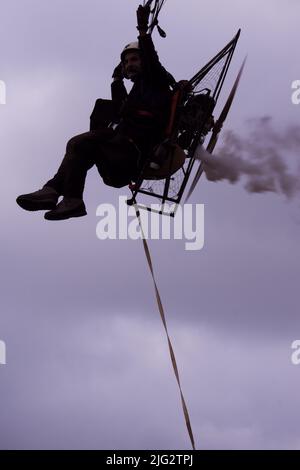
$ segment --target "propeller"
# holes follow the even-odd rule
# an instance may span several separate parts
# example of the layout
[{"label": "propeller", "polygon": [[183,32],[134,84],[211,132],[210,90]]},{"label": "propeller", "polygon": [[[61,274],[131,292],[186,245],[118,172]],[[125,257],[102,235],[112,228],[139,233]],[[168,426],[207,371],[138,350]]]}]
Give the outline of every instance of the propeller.
[{"label": "propeller", "polygon": [[[247,59],[247,55],[243,62],[231,91],[220,115],[214,126],[210,140],[206,149],[208,153],[212,154],[217,143],[219,136],[220,132],[227,117],[237,91],[238,87],[243,71]],[[195,176],[193,180],[186,198],[184,202],[187,202],[195,188],[203,172],[203,166],[201,162]]]}]

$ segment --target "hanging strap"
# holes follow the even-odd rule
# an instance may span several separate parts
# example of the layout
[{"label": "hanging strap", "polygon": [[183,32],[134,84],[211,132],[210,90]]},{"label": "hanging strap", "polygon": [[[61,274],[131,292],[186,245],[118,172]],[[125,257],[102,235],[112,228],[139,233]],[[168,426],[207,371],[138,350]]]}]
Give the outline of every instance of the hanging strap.
[{"label": "hanging strap", "polygon": [[143,230],[139,211],[138,210],[136,204],[134,205],[135,209],[137,218],[138,219],[141,231],[144,249],[148,264],[153,280],[158,307],[167,337],[170,355],[177,383],[179,388],[182,406],[186,425],[192,446],[193,450],[195,450],[195,443],[192,429],[188,411],[182,390],[178,369],[174,352],[168,331],[164,310],[158,288],[156,282],[150,253],[149,249]]}]

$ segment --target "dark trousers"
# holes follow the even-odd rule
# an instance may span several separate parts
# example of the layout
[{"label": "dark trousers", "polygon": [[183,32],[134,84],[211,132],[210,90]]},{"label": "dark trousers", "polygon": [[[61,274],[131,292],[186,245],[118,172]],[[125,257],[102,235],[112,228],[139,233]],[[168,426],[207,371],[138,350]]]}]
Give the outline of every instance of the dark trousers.
[{"label": "dark trousers", "polygon": [[71,138],[67,144],[65,156],[55,176],[44,185],[54,188],[61,195],[67,197],[82,198],[87,172],[95,164],[103,179],[104,183],[114,187],[121,187],[126,185],[137,176],[140,159],[140,154],[136,146],[123,136],[112,129],[102,129],[84,133]]}]

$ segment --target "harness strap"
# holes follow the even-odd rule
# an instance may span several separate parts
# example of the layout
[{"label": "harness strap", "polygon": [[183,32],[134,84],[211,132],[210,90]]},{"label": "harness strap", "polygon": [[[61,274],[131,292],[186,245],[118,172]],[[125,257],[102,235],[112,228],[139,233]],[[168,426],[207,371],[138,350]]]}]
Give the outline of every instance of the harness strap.
[{"label": "harness strap", "polygon": [[188,81],[186,80],[182,80],[177,83],[177,87],[178,87],[173,96],[171,100],[171,105],[169,121],[167,127],[165,131],[165,134],[167,138],[171,136],[174,126],[177,111],[178,105],[180,102],[184,94],[190,91],[190,85]]},{"label": "harness strap", "polygon": [[154,118],[154,114],[148,111],[142,110],[137,110],[136,113],[137,115],[147,117]]}]

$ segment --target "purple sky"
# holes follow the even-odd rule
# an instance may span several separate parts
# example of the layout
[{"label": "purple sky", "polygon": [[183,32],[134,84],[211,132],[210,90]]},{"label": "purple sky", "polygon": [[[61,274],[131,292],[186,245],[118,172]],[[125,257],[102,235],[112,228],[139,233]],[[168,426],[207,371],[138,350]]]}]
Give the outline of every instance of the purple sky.
[{"label": "purple sky", "polygon": [[[69,138],[88,129],[90,115],[95,98],[109,98],[111,72],[118,62],[120,49],[136,37],[135,12],[138,2],[126,0],[1,0],[1,40],[0,77],[7,85],[7,105],[0,105],[0,144],[2,164],[1,201],[2,205],[1,244],[1,296],[0,339],[7,343],[7,366],[0,366],[0,449],[190,449],[189,442],[165,338],[141,241],[101,241],[96,238],[96,207],[102,202],[117,204],[119,195],[129,194],[126,188],[119,190],[105,187],[94,168],[88,175],[85,194],[88,217],[57,223],[45,222],[42,213],[26,213],[15,204],[17,194],[37,190],[54,172],[62,157]],[[184,251],[184,241],[153,241],[149,242],[198,449],[300,449],[300,367],[291,364],[291,342],[300,338],[299,303],[299,241],[300,229],[299,200],[289,201],[276,194],[247,194],[242,184],[212,183],[203,179],[193,195],[192,202],[205,203],[205,245],[202,251]],[[246,54],[248,59],[243,78],[225,128],[247,133],[246,119],[271,116],[277,130],[299,123],[300,107],[291,103],[291,82],[300,78],[298,51],[300,3],[295,0],[211,0],[210,4],[197,0],[169,0],[161,16],[161,25],[169,33],[165,40],[153,35],[162,62],[178,79],[189,78],[231,39],[241,26],[242,32],[218,111]],[[296,169],[299,164],[299,154],[287,156],[290,167]]]}]

